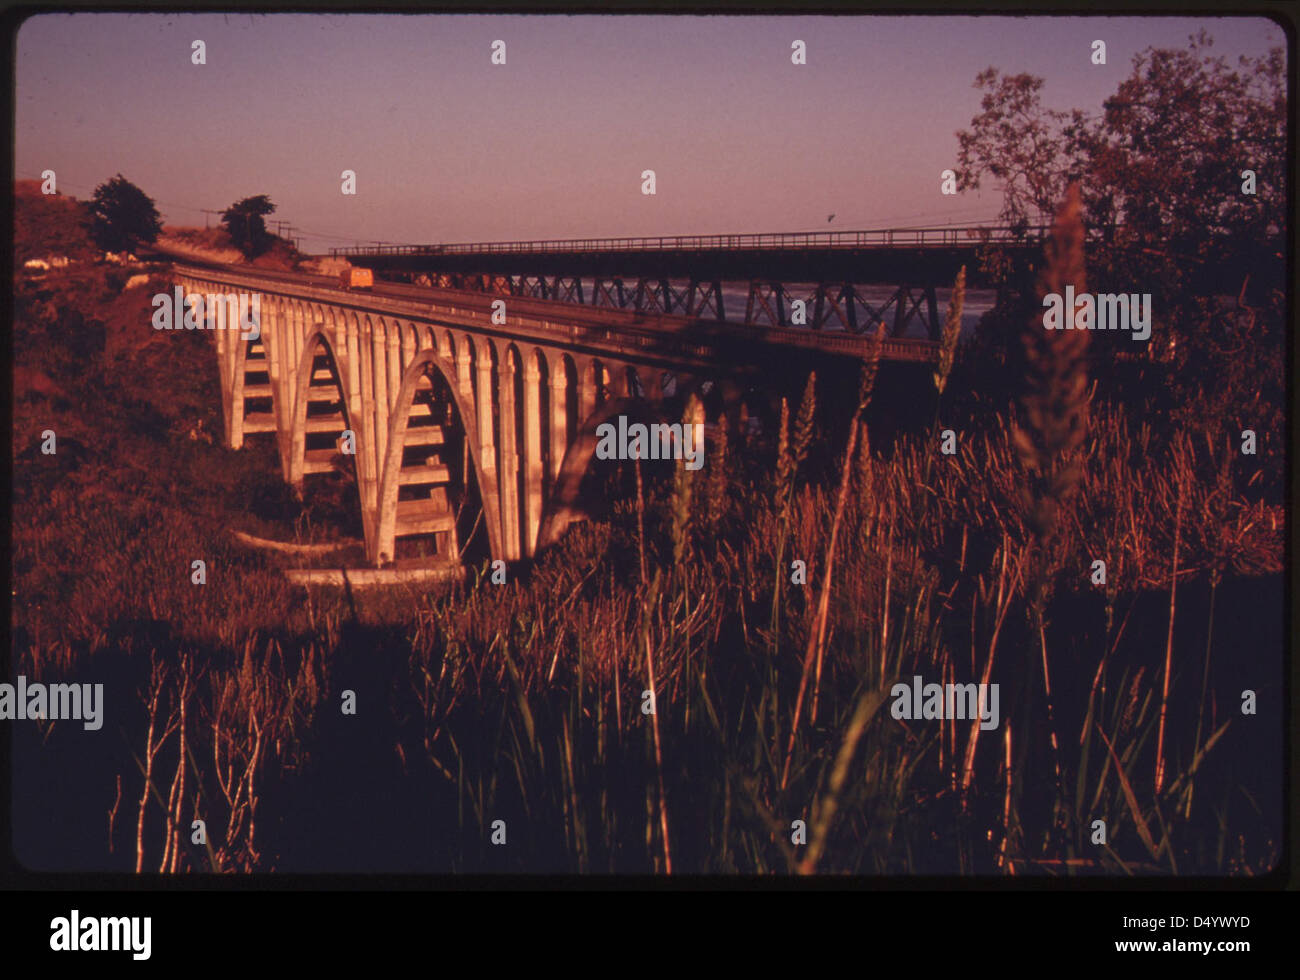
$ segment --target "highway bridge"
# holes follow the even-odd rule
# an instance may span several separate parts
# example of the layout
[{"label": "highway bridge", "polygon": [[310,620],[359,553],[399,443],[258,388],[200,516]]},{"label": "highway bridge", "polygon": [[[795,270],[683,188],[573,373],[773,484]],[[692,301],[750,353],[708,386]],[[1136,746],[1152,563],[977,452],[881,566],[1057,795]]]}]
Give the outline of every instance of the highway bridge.
[{"label": "highway bridge", "polygon": [[[751,405],[801,390],[809,372],[856,374],[859,361],[878,351],[882,375],[911,367],[925,381],[938,347],[932,341],[780,327],[761,329],[685,315],[592,307],[528,297],[377,282],[373,290],[347,290],[328,277],[178,260],[172,273],[184,296],[204,295],[204,316],[214,333],[227,446],[239,450],[249,434],[272,433],[285,479],[301,490],[310,478],[341,471],[356,480],[368,561],[380,568],[412,554],[454,564],[477,534],[492,558],[524,559],[557,538],[569,522],[582,515],[578,491],[594,460],[597,427],[622,415],[667,423],[723,421],[730,425]],[[241,294],[260,311],[256,337],[217,327],[216,313],[236,308]]]}]

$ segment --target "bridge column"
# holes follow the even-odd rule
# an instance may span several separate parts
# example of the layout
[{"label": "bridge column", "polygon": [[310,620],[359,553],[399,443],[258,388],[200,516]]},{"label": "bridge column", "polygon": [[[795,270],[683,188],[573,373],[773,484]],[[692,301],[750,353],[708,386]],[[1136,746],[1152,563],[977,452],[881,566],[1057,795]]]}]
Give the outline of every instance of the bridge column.
[{"label": "bridge column", "polygon": [[354,458],[367,551],[371,552],[377,531],[378,500],[376,446],[373,425],[374,409],[372,363],[370,337],[363,335],[363,327],[354,315],[346,318],[346,337],[348,356],[345,371],[348,378],[349,424],[354,434],[356,454]]},{"label": "bridge column", "polygon": [[[405,366],[402,360],[400,341],[402,329],[399,323],[389,323],[386,328],[386,363],[388,375],[387,384],[387,408],[384,431],[386,438],[387,432],[387,419],[395,409],[396,402],[400,388],[402,374]],[[381,465],[386,456],[380,455]]]},{"label": "bridge column", "polygon": [[629,398],[632,394],[629,374],[626,365],[619,363],[612,372],[606,371],[605,383],[615,398]]},{"label": "bridge column", "polygon": [[550,476],[552,487],[558,481],[559,473],[568,444],[567,425],[567,394],[566,373],[563,356],[557,355],[548,363],[550,386]]},{"label": "bridge column", "polygon": [[389,374],[388,359],[388,344],[386,327],[382,322],[372,327],[372,359],[374,393],[372,418],[374,437],[375,480],[381,475],[383,462],[386,458],[389,411],[388,380]]},{"label": "bridge column", "polygon": [[460,394],[466,405],[475,405],[474,393],[471,375],[471,359],[468,347],[468,339],[457,346],[454,360],[457,373],[457,384]]},{"label": "bridge column", "polygon": [[[474,395],[480,440],[480,467],[483,472],[485,483],[490,483],[497,471],[494,438],[495,421],[493,417],[492,374],[489,344],[483,343],[477,352],[478,382],[477,389]],[[468,374],[468,366],[466,362],[466,374]],[[467,338],[466,343],[472,342]]]},{"label": "bridge column", "polygon": [[[222,401],[222,412],[225,442],[226,448],[239,448],[233,444],[234,436],[231,424],[231,411],[233,388],[233,375],[228,366],[227,339],[224,331],[217,330],[215,339],[217,352]],[[204,319],[213,316],[213,310],[204,296]],[[201,322],[200,326],[206,328],[206,322]]]},{"label": "bridge column", "polygon": [[406,369],[410,364],[418,351],[418,341],[407,328],[403,327],[400,331],[400,354],[399,381],[397,386],[389,386],[395,397],[400,385],[400,379],[404,374]]},{"label": "bridge column", "polygon": [[516,436],[514,379],[515,371],[510,350],[506,348],[499,360],[500,469],[500,492],[504,555],[507,560],[514,560],[521,557],[518,488],[518,460]]},{"label": "bridge column", "polygon": [[277,332],[278,326],[278,315],[274,301],[263,304],[260,328],[260,340],[265,354],[272,393],[272,410],[278,433],[282,426],[282,408],[281,387],[282,371]]},{"label": "bridge column", "polygon": [[589,358],[579,368],[578,388],[579,394],[579,414],[578,425],[585,423],[594,413],[596,406],[598,380],[595,376],[595,372],[600,369],[594,360]]},{"label": "bridge column", "polygon": [[346,391],[350,420],[355,427],[358,423],[361,412],[360,364],[362,344],[360,336],[360,325],[353,316],[340,312],[340,316],[343,322],[338,332],[341,343],[336,346],[336,359],[344,362],[336,364]]},{"label": "bridge column", "polygon": [[243,364],[246,359],[246,348],[248,341],[242,339],[240,332],[236,331],[228,336],[227,343],[234,373],[231,385],[231,418],[232,448],[242,448],[244,441],[244,421],[245,413],[244,390],[245,381]]},{"label": "bridge column", "polygon": [[230,300],[223,299],[220,305],[222,316],[218,317],[215,327],[224,344],[230,375],[230,387],[231,393],[229,427],[231,448],[237,449],[242,448],[244,440],[244,364],[248,343],[242,336],[238,293],[229,293]]},{"label": "bridge column", "polygon": [[284,395],[284,443],[286,480],[290,480],[290,472],[292,464],[292,436],[298,393],[298,372],[300,360],[300,341],[297,335],[297,324],[290,306],[287,302],[280,302],[276,327],[283,368],[282,391]]},{"label": "bridge column", "polygon": [[349,422],[359,439],[360,418],[362,409],[361,399],[360,366],[362,345],[359,323],[345,312],[339,311],[335,324],[342,322],[337,328],[338,342],[335,347],[335,358],[340,384],[346,393]]},{"label": "bridge column", "polygon": [[541,454],[541,436],[542,424],[540,400],[540,373],[535,351],[524,356],[523,375],[524,410],[523,414],[525,457],[524,471],[525,535],[523,545],[524,555],[531,556],[535,549],[540,523],[542,507],[543,460]]},{"label": "bridge column", "polygon": [[290,434],[287,438],[291,439],[292,427],[295,423],[298,392],[298,370],[300,365],[302,340],[300,335],[297,313],[292,304],[286,301],[281,304],[280,310],[279,325],[282,331],[283,347],[285,354],[286,384],[285,389],[287,397],[286,406],[286,431]]},{"label": "bridge column", "polygon": [[293,403],[288,397],[284,359],[285,332],[283,314],[280,304],[274,300],[264,305],[261,339],[268,365],[268,371],[272,393],[272,409],[276,435],[276,441],[283,473],[286,480],[289,476],[288,467],[289,449],[286,439]]}]

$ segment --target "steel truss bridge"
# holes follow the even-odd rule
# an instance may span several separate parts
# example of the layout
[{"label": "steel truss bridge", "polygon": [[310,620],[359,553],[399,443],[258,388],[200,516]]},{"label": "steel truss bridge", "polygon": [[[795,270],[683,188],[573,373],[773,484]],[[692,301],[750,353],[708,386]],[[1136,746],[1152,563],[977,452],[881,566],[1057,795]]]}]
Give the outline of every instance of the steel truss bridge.
[{"label": "steel truss bridge", "polygon": [[[389,245],[331,250],[332,255],[391,276],[407,277],[432,286],[573,303],[653,314],[665,314],[770,327],[804,326],[810,329],[864,333],[885,322],[892,337],[903,337],[914,320],[920,320],[929,339],[937,339],[940,325],[935,290],[951,285],[960,267],[966,266],[968,285],[977,286],[980,249],[996,244],[1027,260],[1037,255],[1046,225],[1023,229],[984,226],[963,228],[907,228],[860,231],[741,234],[459,243],[432,245]],[[724,299],[724,283],[745,283],[749,293],[742,312]],[[884,302],[869,300],[867,286],[893,286]]]}]

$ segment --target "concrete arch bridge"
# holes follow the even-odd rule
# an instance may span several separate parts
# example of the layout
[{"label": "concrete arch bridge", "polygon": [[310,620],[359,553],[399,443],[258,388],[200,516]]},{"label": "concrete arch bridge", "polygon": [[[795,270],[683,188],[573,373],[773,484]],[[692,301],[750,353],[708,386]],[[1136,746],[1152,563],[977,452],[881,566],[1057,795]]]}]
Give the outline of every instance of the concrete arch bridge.
[{"label": "concrete arch bridge", "polygon": [[[716,389],[731,409],[744,392],[783,376],[789,387],[801,387],[806,374],[827,359],[863,358],[872,342],[864,336],[775,328],[760,330],[684,317],[588,308],[547,300],[380,284],[370,291],[347,291],[328,278],[224,266],[177,264],[173,279],[186,296],[203,295],[205,323],[214,332],[227,447],[240,450],[249,433],[273,433],[284,478],[300,491],[314,476],[344,467],[356,477],[367,561],[379,568],[399,558],[399,544],[418,539],[420,552],[441,561],[457,561],[470,535],[483,534],[491,557],[511,561],[531,556],[557,538],[570,521],[581,516],[577,493],[595,453],[597,426],[623,413],[678,414],[688,393]],[[927,340],[885,339],[881,361],[929,363],[938,346]],[[216,314],[228,303],[230,328],[241,293],[259,312],[258,335],[246,337],[237,329],[219,329]]]}]

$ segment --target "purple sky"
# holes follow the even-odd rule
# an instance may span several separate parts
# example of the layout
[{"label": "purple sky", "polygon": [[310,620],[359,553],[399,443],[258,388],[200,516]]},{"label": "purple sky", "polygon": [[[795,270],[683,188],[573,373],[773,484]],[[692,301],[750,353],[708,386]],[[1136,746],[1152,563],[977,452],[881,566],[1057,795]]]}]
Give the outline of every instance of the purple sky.
[{"label": "purple sky", "polygon": [[[222,208],[245,196],[267,193],[310,251],[361,241],[420,242],[869,228],[988,220],[999,210],[996,191],[941,197],[938,173],[955,164],[956,130],[968,126],[979,107],[973,77],[986,66],[1043,76],[1048,106],[1096,111],[1131,70],[1132,55],[1148,46],[1184,47],[1189,34],[1205,27],[1229,61],[1286,45],[1282,29],[1262,18],[751,17],[45,14],[25,21],[17,38],[15,171],[20,179],[55,169],[61,191],[88,199],[94,186],[119,171],[153,196],[169,224],[203,225],[202,208]],[[1107,41],[1108,65],[1090,64],[1091,41]],[[339,193],[344,168],[358,173],[356,197]],[[792,40],[807,42],[808,65],[790,64]],[[190,65],[192,40],[207,42],[207,65]],[[507,41],[507,65],[489,63],[494,39]],[[656,170],[657,195],[641,195],[642,170]]]}]

